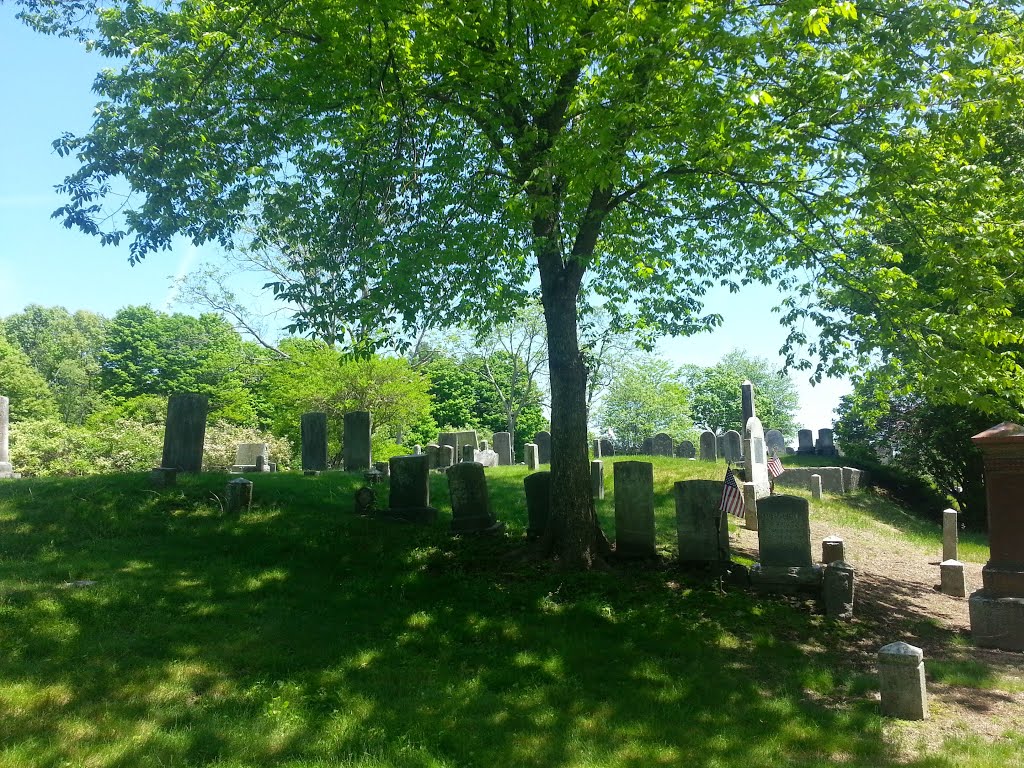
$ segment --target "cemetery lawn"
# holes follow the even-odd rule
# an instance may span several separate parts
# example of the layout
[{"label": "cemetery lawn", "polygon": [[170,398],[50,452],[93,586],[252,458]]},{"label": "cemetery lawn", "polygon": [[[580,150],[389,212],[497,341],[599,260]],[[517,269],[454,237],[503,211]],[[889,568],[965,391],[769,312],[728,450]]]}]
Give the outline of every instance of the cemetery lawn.
[{"label": "cemetery lawn", "polygon": [[[354,516],[351,499],[362,479],[341,473],[256,475],[253,510],[233,518],[221,513],[225,475],[185,476],[176,488],[153,489],[145,475],[0,481],[0,767],[244,766],[453,768],[467,766],[857,766],[1024,766],[1024,655],[976,650],[949,614],[967,606],[951,598],[931,616],[926,607],[894,611],[870,605],[881,583],[867,583],[854,623],[832,624],[802,601],[760,596],[676,569],[672,481],[723,476],[725,465],[655,458],[659,564],[612,563],[607,571],[572,576],[532,557],[521,541],[526,525],[522,466],[487,469],[493,506],[508,528],[506,538],[450,538],[445,477],[432,475],[432,499],[442,513],[436,525],[421,527]],[[858,572],[888,565],[866,560],[904,551],[911,568],[941,551],[940,527],[917,523],[868,491],[811,505],[814,519],[856,539],[864,556],[846,549]],[[899,724],[879,718],[873,658],[880,644],[900,639],[925,647],[933,720]],[[607,498],[597,505],[604,529],[614,535],[614,481],[606,461]],[[961,548],[962,557],[978,566],[988,555],[979,541]],[[735,541],[740,562],[756,558],[749,531]]]}]

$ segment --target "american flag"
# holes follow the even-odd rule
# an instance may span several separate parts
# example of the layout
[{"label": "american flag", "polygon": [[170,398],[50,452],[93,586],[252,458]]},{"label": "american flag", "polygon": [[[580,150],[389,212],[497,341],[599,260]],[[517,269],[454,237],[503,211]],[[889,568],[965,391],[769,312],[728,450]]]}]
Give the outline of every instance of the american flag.
[{"label": "american flag", "polygon": [[784,469],[780,460],[777,456],[773,455],[768,459],[767,466],[767,470],[770,477],[774,479],[783,473]]},{"label": "american flag", "polygon": [[744,518],[745,510],[742,494],[737,484],[733,473],[730,466],[726,472],[721,500],[719,509],[735,516]]}]

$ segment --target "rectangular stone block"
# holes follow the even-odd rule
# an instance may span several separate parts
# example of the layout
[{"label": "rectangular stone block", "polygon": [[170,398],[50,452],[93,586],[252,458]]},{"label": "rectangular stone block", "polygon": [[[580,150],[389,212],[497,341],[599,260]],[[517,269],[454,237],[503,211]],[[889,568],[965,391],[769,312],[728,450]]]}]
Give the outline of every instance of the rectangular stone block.
[{"label": "rectangular stone block", "polygon": [[616,554],[626,557],[653,557],[655,553],[655,540],[653,466],[650,462],[625,461],[614,464],[616,545]]},{"label": "rectangular stone block", "polygon": [[344,413],[343,458],[344,469],[348,472],[365,471],[372,465],[371,446],[371,413],[363,411]]},{"label": "rectangular stone block", "polygon": [[207,395],[197,394],[176,394],[169,397],[161,467],[178,469],[178,471],[196,473],[201,472],[208,405]]},{"label": "rectangular stone block", "polygon": [[674,485],[679,562],[684,563],[708,563],[730,560],[730,553],[726,512],[719,508],[722,492],[722,483],[715,480],[691,480],[678,482]]},{"label": "rectangular stone block", "polygon": [[758,501],[758,516],[759,562],[764,566],[798,567],[812,565],[808,501],[801,497],[782,495],[774,495]]}]

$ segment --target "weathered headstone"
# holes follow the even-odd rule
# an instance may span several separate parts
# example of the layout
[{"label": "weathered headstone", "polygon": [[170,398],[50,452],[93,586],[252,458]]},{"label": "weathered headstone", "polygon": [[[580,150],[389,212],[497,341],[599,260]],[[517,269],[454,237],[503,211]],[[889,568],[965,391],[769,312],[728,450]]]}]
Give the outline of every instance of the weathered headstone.
[{"label": "weathered headstone", "polygon": [[838,454],[834,443],[833,430],[828,428],[821,428],[818,433],[818,439],[816,445],[816,451],[819,455],[828,456],[833,456]]},{"label": "weathered headstone", "polygon": [[176,394],[169,398],[165,429],[161,467],[173,468],[181,472],[201,472],[202,463],[208,404],[208,396],[199,394]]},{"label": "weathered headstone", "polygon": [[534,443],[524,443],[525,462],[527,469],[531,471],[536,471],[539,467],[539,457],[538,446]]},{"label": "weathered headstone", "polygon": [[784,592],[819,591],[822,581],[822,566],[812,563],[808,501],[801,497],[785,495],[774,495],[758,500],[758,525],[759,561],[750,571],[752,586],[759,590]]},{"label": "weathered headstone", "polygon": [[687,459],[693,459],[696,455],[695,445],[691,442],[693,441],[685,440],[679,444],[679,457]]},{"label": "weathered headstone", "polygon": [[474,461],[480,464],[484,467],[494,467],[499,466],[499,454],[492,450],[481,450],[474,453]]},{"label": "weathered headstone", "polygon": [[415,444],[412,449],[413,455],[419,455],[423,453],[423,449],[421,445]]},{"label": "weathered headstone", "polygon": [[756,416],[754,400],[754,385],[748,379],[741,384],[741,397],[742,423],[745,425],[752,417]]},{"label": "weathered headstone", "polygon": [[940,591],[944,594],[957,597],[966,597],[966,576],[963,562],[953,559],[945,560],[940,563]]},{"label": "weathered headstone", "polygon": [[488,441],[484,440],[480,440],[479,449],[481,451],[485,451],[489,450],[489,445]]},{"label": "weathered headstone", "polygon": [[653,455],[669,457],[673,457],[673,438],[664,432],[660,432],[655,435],[652,440],[652,447]]},{"label": "weathered headstone", "polygon": [[971,594],[969,601],[970,621],[974,642],[980,646],[1019,651],[1024,650],[1024,516],[1021,505],[1024,494],[1024,427],[1007,421],[971,438],[983,454],[987,506],[990,558],[982,572],[983,588]]},{"label": "weathered headstone", "polygon": [[822,540],[822,561],[826,566],[834,562],[845,561],[845,555],[844,540],[837,536],[829,536]]},{"label": "weathered headstone", "polygon": [[771,488],[767,466],[767,456],[764,443],[764,432],[760,421],[755,415],[746,422],[743,445],[743,459],[746,481],[754,483],[756,495],[758,499],[770,496]]},{"label": "weathered headstone", "polygon": [[743,454],[740,434],[734,430],[729,430],[724,434],[723,439],[724,458],[730,462],[736,463],[742,460]]},{"label": "weathered headstone", "polygon": [[528,516],[528,525],[527,534],[528,538],[536,538],[543,534],[547,525],[550,508],[550,471],[541,471],[527,475],[524,479],[524,486]]},{"label": "weathered headstone", "polygon": [[448,469],[446,473],[452,510],[451,532],[457,534],[480,533],[498,533],[504,529],[504,524],[497,521],[491,508],[483,465],[475,462],[464,462]]},{"label": "weathered headstone", "polygon": [[655,557],[655,539],[653,466],[650,462],[632,461],[622,461],[614,464],[616,551],[617,555],[625,557]]},{"label": "weathered headstone", "polygon": [[369,515],[376,512],[376,495],[373,489],[367,486],[363,486],[357,490],[354,496],[354,506],[353,504],[354,513],[358,515]]},{"label": "weathered headstone", "polygon": [[445,469],[451,466],[455,463],[455,449],[450,445],[447,444],[439,446],[439,450],[438,469]]},{"label": "weathered headstone", "polygon": [[654,445],[653,438],[647,437],[642,441],[640,450],[640,454],[646,456],[653,455]]},{"label": "weathered headstone", "polygon": [[805,455],[814,453],[814,440],[812,430],[806,429],[802,429],[798,431],[798,443],[797,454]]},{"label": "weathered headstone", "polygon": [[9,479],[13,477],[13,467],[10,461],[9,448],[9,398],[5,396],[0,396],[0,479]]},{"label": "weathered headstone", "polygon": [[847,620],[853,618],[854,606],[854,593],[855,575],[853,567],[843,561],[839,560],[829,564],[825,569],[823,577],[823,599],[826,614],[830,619]]},{"label": "weathered headstone", "polygon": [[602,457],[610,457],[615,455],[614,446],[610,439],[602,438],[600,442],[601,448],[601,453]]},{"label": "weathered headstone", "polygon": [[462,451],[461,462],[475,463],[476,446],[467,444],[462,446]]},{"label": "weathered headstone", "polygon": [[[437,510],[430,506],[430,479],[429,460],[426,455],[393,456],[389,461],[390,465],[390,489],[388,510],[381,512],[388,516],[415,522],[431,522],[437,518]],[[450,446],[441,446],[450,453]]]},{"label": "weathered headstone", "polygon": [[942,561],[958,560],[958,511],[951,509],[946,509],[943,513],[943,552]]},{"label": "weathered headstone", "polygon": [[780,430],[774,429],[766,430],[765,437],[766,448],[770,455],[774,455],[779,456],[784,454],[786,448],[784,435]]},{"label": "weathered headstone", "polygon": [[371,416],[369,412],[363,411],[357,411],[344,414],[343,421],[343,464],[346,472],[364,471],[372,465],[371,450]]},{"label": "weathered headstone", "polygon": [[326,413],[314,412],[302,414],[301,419],[301,466],[304,471],[326,471],[328,462],[328,442],[327,419]]},{"label": "weathered headstone", "polygon": [[390,461],[386,462],[373,462],[373,469],[379,473],[381,477],[390,477]]},{"label": "weathered headstone", "polygon": [[[230,468],[230,472],[242,472],[269,471],[269,446],[265,443],[241,443],[236,446],[236,453],[234,465]],[[261,459],[262,467],[258,466]]]},{"label": "weathered headstone", "polygon": [[703,431],[700,436],[700,460],[715,462],[718,456],[717,449],[717,440],[715,434],[710,431]]},{"label": "weathered headstone", "polygon": [[438,440],[439,446],[449,445],[453,451],[453,463],[457,458],[462,456],[463,446],[469,444],[476,448],[478,444],[477,434],[475,430],[463,430],[463,431],[440,433]]},{"label": "weathered headstone", "polygon": [[725,458],[725,438],[724,433],[716,435],[716,451],[718,458]]},{"label": "weathered headstone", "polygon": [[[674,483],[679,560],[683,564],[704,564],[728,561],[730,557],[726,513],[719,508],[722,494],[722,482],[715,480],[689,480]],[[616,486],[616,498],[619,491]]]},{"label": "weathered headstone", "polygon": [[551,460],[551,436],[549,432],[545,431],[540,431],[535,434],[533,443],[537,445],[538,455],[538,460],[540,464],[550,464]]},{"label": "weathered headstone", "polygon": [[878,653],[880,692],[880,709],[882,715],[908,720],[922,720],[928,718],[928,708],[923,657],[923,651],[902,641],[883,646]]},{"label": "weathered headstone", "polygon": [[501,466],[511,466],[514,462],[512,437],[509,432],[497,432],[493,434],[494,449],[498,456],[498,464]]},{"label": "weathered headstone", "polygon": [[605,489],[603,467],[603,462],[599,459],[591,461],[591,483],[592,497],[599,500],[605,499]]},{"label": "weathered headstone", "polygon": [[862,470],[849,467],[842,467],[842,471],[843,493],[851,493],[859,489],[866,481],[866,473]]},{"label": "weathered headstone", "polygon": [[813,499],[820,500],[822,497],[822,479],[820,474],[812,474],[810,478],[810,490]]},{"label": "weathered headstone", "polygon": [[741,485],[744,503],[744,522],[746,530],[758,531],[758,522],[757,501],[756,494],[753,483],[743,482]]},{"label": "weathered headstone", "polygon": [[424,454],[428,456],[428,465],[429,469],[437,469],[440,465],[440,446],[437,444],[431,443],[426,445]]},{"label": "weathered headstone", "polygon": [[594,459],[598,459],[602,458],[601,447],[601,439],[594,439],[592,442],[592,450]]},{"label": "weathered headstone", "polygon": [[249,511],[252,501],[253,483],[245,478],[237,478],[227,483],[226,490],[226,501],[225,505],[227,513],[232,514],[236,514]]}]

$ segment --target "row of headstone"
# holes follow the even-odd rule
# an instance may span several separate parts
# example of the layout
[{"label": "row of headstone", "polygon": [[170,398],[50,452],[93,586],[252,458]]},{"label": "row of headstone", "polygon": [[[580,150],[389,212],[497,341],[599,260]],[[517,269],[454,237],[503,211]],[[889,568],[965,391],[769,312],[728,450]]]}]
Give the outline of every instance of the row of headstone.
[{"label": "row of headstone", "polygon": [[834,441],[833,429],[824,428],[818,430],[818,437],[815,441],[813,431],[809,429],[798,430],[798,445],[796,453],[802,455],[813,455],[834,456],[838,454]]}]

